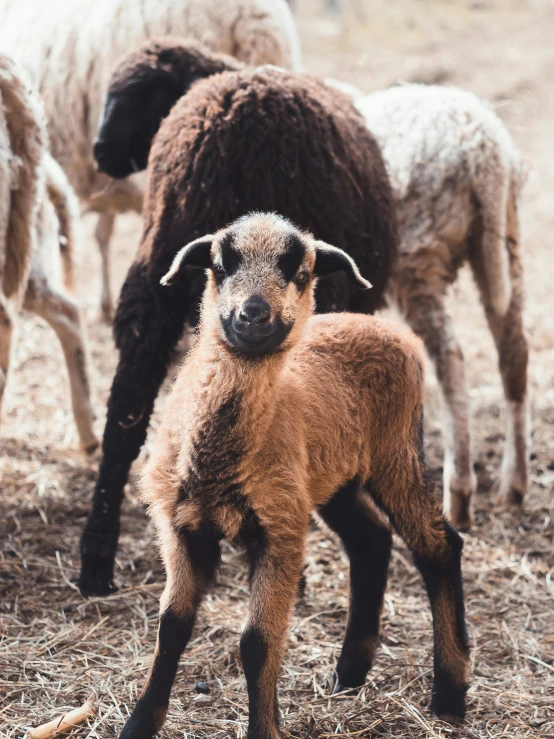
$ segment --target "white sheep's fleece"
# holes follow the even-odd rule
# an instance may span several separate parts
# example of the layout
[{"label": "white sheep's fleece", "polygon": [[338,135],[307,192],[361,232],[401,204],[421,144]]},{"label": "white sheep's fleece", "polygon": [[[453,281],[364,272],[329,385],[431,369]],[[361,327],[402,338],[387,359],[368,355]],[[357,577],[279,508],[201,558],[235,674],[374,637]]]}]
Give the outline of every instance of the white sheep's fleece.
[{"label": "white sheep's fleece", "polygon": [[44,193],[44,173],[41,163],[47,140],[45,119],[41,101],[31,90],[25,75],[9,57],[0,54],[0,290],[6,298],[14,297],[20,302],[26,285],[35,243],[35,229],[38,205]]},{"label": "white sheep's fleece", "polygon": [[285,0],[93,0],[78,0],[47,2],[43,0],[0,0],[0,47],[21,63],[44,98],[52,153],[64,169],[78,196],[94,209],[94,193],[106,187],[107,178],[98,175],[92,155],[92,147],[99,121],[111,71],[120,58],[152,36],[170,35],[196,38],[214,50],[228,53],[254,65],[268,63],[294,68],[301,67],[300,45],[292,14]]},{"label": "white sheep's fleece", "polygon": [[[477,202],[482,214],[484,227],[483,254],[494,306],[499,315],[505,315],[511,296],[508,255],[505,243],[508,194],[511,186],[521,187],[522,167],[519,153],[507,129],[491,107],[474,95],[457,88],[414,84],[402,85],[361,97],[353,95],[353,100],[381,147],[399,208],[399,222],[408,229],[402,234],[402,253],[414,252],[423,241],[422,232],[432,230],[437,222],[437,204],[440,200],[443,219],[466,219],[468,207],[462,207],[462,203]],[[403,209],[410,212],[410,223],[403,215]],[[416,200],[419,208],[413,208]]]}]

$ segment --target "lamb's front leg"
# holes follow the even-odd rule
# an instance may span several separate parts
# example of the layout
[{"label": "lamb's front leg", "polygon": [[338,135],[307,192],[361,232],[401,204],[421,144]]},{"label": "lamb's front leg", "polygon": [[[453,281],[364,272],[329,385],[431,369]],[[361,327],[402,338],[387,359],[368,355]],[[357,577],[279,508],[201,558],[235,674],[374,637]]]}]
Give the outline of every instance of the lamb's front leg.
[{"label": "lamb's front leg", "polygon": [[218,539],[213,529],[208,523],[196,530],[175,532],[170,523],[164,530],[161,546],[167,571],[167,582],[160,604],[160,618],[157,642],[152,666],[145,685],[135,707],[122,732],[121,739],[150,739],[158,732],[165,721],[171,690],[176,674],[180,657],[189,641],[200,601],[213,579],[220,560],[220,548]]},{"label": "lamb's front leg", "polygon": [[247,683],[249,703],[249,722],[247,739],[280,739],[276,684],[283,656],[285,639],[291,610],[298,591],[298,585],[304,562],[304,545],[308,527],[307,518],[301,522],[291,522],[285,534],[282,520],[280,531],[273,531],[256,521],[249,529],[246,541],[251,564],[251,600],[249,621],[241,639],[241,654]]}]

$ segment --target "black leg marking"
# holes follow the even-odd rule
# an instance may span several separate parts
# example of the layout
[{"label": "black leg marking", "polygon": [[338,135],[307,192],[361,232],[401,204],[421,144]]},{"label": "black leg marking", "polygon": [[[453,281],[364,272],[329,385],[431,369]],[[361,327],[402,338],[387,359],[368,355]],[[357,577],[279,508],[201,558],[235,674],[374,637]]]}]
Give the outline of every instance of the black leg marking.
[{"label": "black leg marking", "polygon": [[[131,716],[124,727],[121,739],[150,739],[163,725],[167,711],[171,689],[175,678],[180,657],[190,638],[194,624],[196,613],[202,597],[213,580],[220,560],[219,539],[217,533],[209,523],[205,522],[195,531],[180,531],[181,541],[185,544],[183,555],[188,561],[190,568],[187,575],[174,572],[172,589],[168,597],[169,606],[160,617],[157,644],[153,664],[144,689]],[[185,615],[180,615],[176,608],[176,603],[180,604],[179,611]],[[184,601],[184,593],[189,593]]]},{"label": "black leg marking", "polygon": [[242,634],[240,642],[241,654],[245,675],[247,680],[251,713],[258,715],[258,707],[259,679],[267,657],[268,648],[266,640],[260,631],[254,627],[250,627]]},{"label": "black leg marking", "polygon": [[[370,480],[366,486],[376,502],[388,516],[393,526],[411,550],[416,565],[423,577],[430,602],[433,616],[434,644],[434,684],[431,708],[437,715],[447,718],[461,719],[465,716],[466,675],[469,649],[466,628],[461,565],[462,539],[450,526],[442,514],[440,508],[426,480],[426,474],[423,470],[423,482],[404,497],[402,506],[392,511],[378,488]],[[388,501],[392,499],[393,494],[389,492]]]},{"label": "black leg marking", "polygon": [[199,580],[204,591],[212,582],[217,568],[220,562],[220,546],[219,542],[222,537],[218,533],[215,529],[209,522],[204,521],[197,530],[190,531],[184,529],[179,532],[185,543],[192,568]]},{"label": "black leg marking", "polygon": [[[446,562],[440,564],[414,555],[414,561],[423,577],[431,605],[435,623],[440,616],[436,612],[438,603],[447,596],[454,600],[455,620],[455,636],[458,650],[467,657],[469,652],[469,647],[465,619],[465,612],[461,566],[461,557],[463,545],[461,536],[445,521],[446,538],[450,549],[450,556]],[[453,674],[451,664],[445,664],[448,654],[444,655],[437,643],[441,638],[441,625],[436,624],[438,633],[435,638],[434,657],[434,684],[431,710],[439,716],[449,716],[462,719],[465,715],[465,697],[468,688],[465,680]]]},{"label": "black leg marking", "polygon": [[339,535],[350,560],[350,604],[348,622],[342,650],[337,666],[337,683],[335,691],[362,685],[371,666],[377,644],[380,616],[386,586],[392,543],[392,533],[377,520],[363,497],[358,480],[354,480],[339,490],[327,505],[320,510],[320,514],[329,527]]},{"label": "black leg marking", "polygon": [[148,678],[147,684],[121,734],[121,739],[150,739],[161,727],[165,719],[171,690],[176,674],[180,657],[190,638],[194,622],[194,616],[180,617],[169,608],[161,615],[158,633],[158,642],[153,664]]}]

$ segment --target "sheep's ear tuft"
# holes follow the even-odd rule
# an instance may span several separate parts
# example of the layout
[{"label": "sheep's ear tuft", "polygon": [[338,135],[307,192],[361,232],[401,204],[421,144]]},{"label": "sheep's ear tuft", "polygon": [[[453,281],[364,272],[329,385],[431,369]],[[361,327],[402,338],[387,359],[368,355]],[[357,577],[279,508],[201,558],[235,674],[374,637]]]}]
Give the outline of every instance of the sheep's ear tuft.
[{"label": "sheep's ear tuft", "polygon": [[179,273],[182,268],[187,266],[196,268],[205,269],[210,268],[212,264],[211,257],[211,250],[213,239],[213,235],[208,235],[199,238],[191,242],[178,251],[169,270],[161,280],[161,284],[166,286],[170,284],[171,280]]},{"label": "sheep's ear tuft", "polygon": [[314,269],[314,276],[320,277],[340,271],[344,271],[347,275],[350,281],[360,288],[368,289],[372,287],[371,283],[362,277],[356,264],[352,258],[342,250],[338,248],[321,241],[315,241],[314,244],[316,251],[316,259]]}]

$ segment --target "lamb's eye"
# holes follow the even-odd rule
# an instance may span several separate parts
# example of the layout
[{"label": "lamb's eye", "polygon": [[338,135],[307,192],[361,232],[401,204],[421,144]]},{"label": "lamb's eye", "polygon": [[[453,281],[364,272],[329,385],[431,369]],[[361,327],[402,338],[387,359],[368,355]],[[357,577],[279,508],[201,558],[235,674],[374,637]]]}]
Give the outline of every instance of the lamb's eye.
[{"label": "lamb's eye", "polygon": [[307,282],[309,278],[309,273],[305,271],[301,271],[303,272],[300,272],[295,276],[294,281],[297,286],[304,286]]},{"label": "lamb's eye", "polygon": [[215,277],[218,282],[222,281],[226,276],[226,274],[225,270],[222,266],[218,264],[214,264],[213,267],[213,272]]}]

